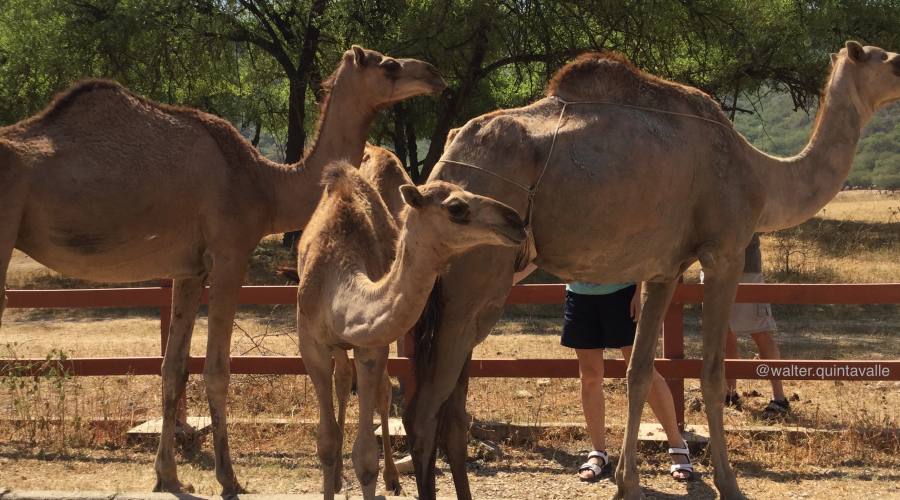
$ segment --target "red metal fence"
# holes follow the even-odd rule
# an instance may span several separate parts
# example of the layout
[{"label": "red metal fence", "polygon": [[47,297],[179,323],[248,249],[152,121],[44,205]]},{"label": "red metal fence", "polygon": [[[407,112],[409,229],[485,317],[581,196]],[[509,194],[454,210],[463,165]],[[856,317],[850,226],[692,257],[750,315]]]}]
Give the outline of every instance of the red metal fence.
[{"label": "red metal fence", "polygon": [[[727,360],[726,372],[729,377],[743,379],[773,378],[803,380],[900,380],[900,360]],[[165,346],[171,310],[171,288],[163,286],[154,288],[87,289],[67,290],[7,290],[9,308],[65,308],[154,307],[160,310],[161,347]],[[900,304],[900,283],[887,284],[741,284],[738,290],[737,302],[766,302],[784,304]],[[684,359],[684,304],[702,303],[703,285],[680,284],[664,321],[662,358],[656,359],[656,367],[671,387],[680,424],[684,421],[684,379],[700,377],[702,361],[698,359]],[[578,376],[577,360],[573,359],[472,359],[470,377],[539,377],[572,378]],[[116,358],[75,358],[62,361],[62,367],[75,376],[128,375],[159,375],[161,370],[162,356]],[[231,372],[237,374],[304,374],[305,370],[300,357],[242,356],[231,358]],[[561,304],[564,297],[564,285],[520,285],[512,288],[507,304]],[[248,286],[241,289],[240,304],[295,304],[296,288],[291,286]],[[47,364],[45,359],[0,359],[0,373],[39,374]],[[390,358],[388,368],[391,374],[409,380],[411,376],[411,360],[402,356]],[[626,366],[623,360],[606,360],[605,375],[609,377],[624,377]],[[204,358],[190,357],[189,372],[194,374],[203,372]]]}]

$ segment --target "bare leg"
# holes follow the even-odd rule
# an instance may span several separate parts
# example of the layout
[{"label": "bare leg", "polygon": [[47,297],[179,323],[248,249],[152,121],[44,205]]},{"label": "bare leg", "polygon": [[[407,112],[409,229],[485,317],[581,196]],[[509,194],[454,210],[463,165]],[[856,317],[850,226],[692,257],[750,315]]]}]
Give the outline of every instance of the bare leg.
[{"label": "bare leg", "polygon": [[468,480],[466,463],[468,436],[470,418],[466,410],[466,402],[468,386],[468,359],[456,386],[443,407],[442,412],[441,424],[444,430],[443,445],[451,471],[458,500],[471,500],[472,497]]},{"label": "bare leg", "polygon": [[[725,359],[741,359],[740,353],[738,348],[736,335],[733,331],[729,329],[726,335],[727,335],[725,343]],[[726,379],[726,395],[736,394],[736,379]]]},{"label": "bare leg", "polygon": [[204,277],[174,280],[172,291],[172,308],[169,332],[162,368],[163,425],[155,465],[157,481],[153,491],[162,492],[193,492],[192,486],[180,482],[177,477],[174,452],[176,419],[179,401],[184,393],[188,377],[187,363],[194,324],[202,293]]},{"label": "bare leg", "polygon": [[722,497],[728,500],[745,498],[738,487],[734,473],[728,462],[725,442],[723,417],[724,371],[724,342],[729,320],[730,311],[736,292],[737,285],[743,263],[741,257],[729,262],[719,256],[701,255],[700,259],[705,271],[704,300],[702,314],[703,360],[701,387],[708,421],[710,436],[709,448],[714,468],[714,481]]},{"label": "bare leg", "polygon": [[402,491],[399,479],[399,473],[393,459],[389,423],[392,393],[391,395],[392,387],[389,376],[385,369],[376,398],[381,421],[384,462],[383,478],[385,483],[385,488],[395,495],[400,495]]},{"label": "bare leg", "polygon": [[643,496],[640,487],[636,459],[637,438],[643,405],[652,382],[653,364],[661,322],[670,302],[676,286],[676,281],[662,283],[647,282],[644,288],[644,303],[639,320],[635,341],[627,373],[627,385],[628,413],[622,451],[615,473],[617,487],[616,498],[639,498]]},{"label": "bare leg", "polygon": [[[752,337],[757,345],[760,353],[760,358],[765,359],[782,359],[779,348],[773,337],[772,332],[768,331],[761,332],[753,333]],[[782,381],[779,379],[772,379],[771,383],[773,391],[773,399],[778,400],[786,400]]]},{"label": "bare leg", "polygon": [[351,390],[353,379],[353,372],[351,362],[345,350],[335,349],[332,352],[334,359],[334,376],[335,390],[338,402],[338,427],[339,431],[336,439],[337,447],[334,478],[334,492],[340,492],[342,488],[342,467],[343,469],[342,450],[346,416],[346,409]]},{"label": "bare leg", "polygon": [[605,426],[605,394],[603,389],[604,375],[604,349],[575,349],[578,360],[581,389],[582,406],[588,432],[590,436],[593,449],[601,451],[606,451]]},{"label": "bare leg", "polygon": [[352,452],[354,468],[362,489],[363,497],[367,500],[374,500],[377,483],[378,469],[377,446],[375,442],[373,420],[378,387],[383,378],[388,356],[388,346],[375,348],[366,348],[358,347],[354,348],[354,355],[357,372],[357,385],[359,400],[359,422],[358,431]]},{"label": "bare leg", "polygon": [[247,492],[239,484],[233,469],[227,434],[227,410],[226,405],[230,374],[230,348],[234,317],[240,288],[242,284],[248,256],[239,261],[233,260],[214,261],[211,282],[208,325],[209,331],[206,360],[204,374],[212,426],[217,480],[223,487],[222,496]]},{"label": "bare leg", "polygon": [[341,448],[341,431],[335,419],[333,403],[332,376],[332,353],[331,349],[306,336],[307,330],[298,324],[300,352],[307,372],[313,384],[316,393],[319,409],[319,422],[317,434],[317,452],[323,473],[323,495],[326,500],[334,500],[334,486],[340,481],[334,477],[338,471],[337,463],[341,460],[340,452]]}]

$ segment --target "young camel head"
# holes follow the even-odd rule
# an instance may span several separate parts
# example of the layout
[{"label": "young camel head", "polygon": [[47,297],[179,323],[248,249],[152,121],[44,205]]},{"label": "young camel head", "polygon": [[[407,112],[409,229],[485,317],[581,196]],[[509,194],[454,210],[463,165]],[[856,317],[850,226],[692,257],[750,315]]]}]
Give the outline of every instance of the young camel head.
[{"label": "young camel head", "polygon": [[389,57],[378,52],[355,45],[343,55],[339,78],[353,78],[356,82],[355,88],[367,89],[366,103],[373,103],[376,109],[385,107],[413,96],[440,92],[448,86],[435,67],[428,63],[415,59],[404,59]]},{"label": "young camel head", "polygon": [[407,231],[414,232],[420,241],[426,241],[436,248],[443,248],[453,254],[460,253],[481,245],[494,245],[512,247],[522,244],[526,237],[524,222],[514,209],[498,201],[469,192],[454,184],[442,181],[433,181],[421,186],[405,185],[400,187],[402,198],[408,207],[405,211]]},{"label": "young camel head", "polygon": [[832,60],[835,65],[843,61],[843,71],[852,81],[861,104],[867,107],[867,111],[873,111],[900,98],[900,55],[874,46],[864,46],[854,41],[848,41],[838,54],[832,54]]}]

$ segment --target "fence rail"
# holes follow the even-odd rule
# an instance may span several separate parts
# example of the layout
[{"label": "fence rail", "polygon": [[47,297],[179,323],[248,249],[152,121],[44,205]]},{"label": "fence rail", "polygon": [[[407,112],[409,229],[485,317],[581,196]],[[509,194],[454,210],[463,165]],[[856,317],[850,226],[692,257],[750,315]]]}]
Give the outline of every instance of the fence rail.
[{"label": "fence rail", "polygon": [[[799,380],[900,380],[900,360],[726,360],[726,373],[730,378],[751,379],[775,378]],[[154,307],[160,310],[161,345],[164,350],[171,311],[171,287],[58,290],[8,290],[9,308],[67,308]],[[784,304],[900,304],[900,283],[882,284],[741,284],[735,301],[742,302],[766,302]],[[702,360],[684,358],[684,305],[702,303],[703,285],[679,284],[665,319],[663,331],[663,357],[656,360],[656,367],[672,389],[680,425],[684,420],[684,379],[701,377]],[[49,361],[45,359],[0,359],[0,373],[35,375],[59,367],[76,376],[160,375],[162,352],[160,356],[109,358],[75,358]],[[535,377],[570,378],[579,376],[576,359],[472,359],[468,369],[471,377]],[[305,374],[301,357],[279,356],[240,356],[231,358],[231,372],[237,374]],[[520,285],[512,288],[507,304],[559,304],[564,300],[564,285]],[[248,286],[242,288],[239,299],[241,304],[294,304],[297,288],[290,286]],[[389,359],[389,372],[412,383],[411,359],[402,356]],[[605,376],[624,378],[626,367],[623,360],[606,360]],[[189,373],[202,373],[204,359],[192,356],[188,362]],[[208,301],[206,291],[202,301]]]}]

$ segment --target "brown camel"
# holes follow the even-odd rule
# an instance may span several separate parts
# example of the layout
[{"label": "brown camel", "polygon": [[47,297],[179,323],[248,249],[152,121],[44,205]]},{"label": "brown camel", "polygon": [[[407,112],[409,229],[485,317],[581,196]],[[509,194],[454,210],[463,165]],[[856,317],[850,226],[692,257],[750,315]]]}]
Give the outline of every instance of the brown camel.
[{"label": "brown camel", "polygon": [[332,88],[321,113],[316,142],[303,160],[293,165],[281,165],[263,158],[227,121],[195,110],[161,105],[135,95],[112,81],[84,81],[62,94],[41,114],[0,130],[0,294],[4,291],[6,272],[14,246],[62,274],[98,281],[127,282],[162,277],[174,278],[171,326],[163,367],[163,427],[156,463],[157,491],[183,492],[193,488],[178,481],[174,455],[175,408],[185,386],[190,339],[205,279],[210,280],[209,337],[204,373],[213,427],[217,478],[227,495],[242,492],[232,467],[227,439],[225,406],[229,377],[229,348],[235,309],[250,253],[264,235],[298,229],[308,221],[321,195],[320,177],[325,164],[340,158],[359,163],[371,122],[379,108],[408,97],[442,90],[446,84],[431,65],[414,59],[395,59],[356,46],[346,52],[328,84]]},{"label": "brown camel", "polygon": [[[368,143],[365,148],[359,171],[360,176],[370,183],[386,206],[396,227],[403,225],[400,216],[405,205],[400,190],[401,185],[414,184],[397,156],[388,150]],[[401,494],[401,486],[399,482],[399,473],[393,460],[389,424],[392,390],[388,373],[385,369],[376,397],[377,409],[381,421],[383,453],[385,458],[383,477],[387,489],[397,495]],[[343,444],[343,432],[345,427],[346,409],[353,382],[352,363],[345,350],[334,350],[334,379],[336,399],[338,403],[337,424],[341,435],[337,442]],[[342,460],[335,462],[334,491],[339,492],[342,488]],[[278,275],[299,284],[299,279],[296,268],[280,268]],[[380,241],[381,245],[395,246],[399,231],[387,231],[382,235],[393,239]],[[340,447],[337,452],[337,456],[342,456]]]},{"label": "brown camel", "polygon": [[[743,498],[727,459],[723,429],[723,339],[747,244],[754,231],[771,231],[796,225],[818,212],[840,189],[849,171],[862,127],[879,107],[900,98],[900,55],[850,41],[834,58],[812,138],[800,155],[778,159],[757,150],[735,131],[715,102],[699,90],[649,76],[615,55],[585,54],[559,71],[549,85],[546,97],[526,107],[493,112],[471,120],[458,131],[430,178],[459,183],[472,191],[504,201],[523,213],[533,212],[530,222],[537,254],[533,263],[565,280],[608,283],[648,281],[628,375],[629,412],[622,454],[616,473],[617,497],[642,497],[636,466],[636,438],[660,325],[681,273],[699,259],[706,276],[702,327],[703,353],[702,389],[711,435],[710,449],[715,469],[715,483],[723,498]],[[439,283],[442,313],[436,331],[418,330],[417,364],[418,390],[405,416],[421,498],[434,499],[435,440],[439,417],[458,498],[471,498],[465,472],[467,363],[472,348],[486,336],[501,313],[514,270],[515,250],[485,247],[456,258]]]},{"label": "brown camel", "polygon": [[[318,455],[322,465],[324,498],[333,499],[338,480],[343,429],[334,418],[332,379],[332,358],[344,360],[347,350],[353,348],[360,404],[358,431],[352,454],[354,467],[366,499],[374,498],[378,463],[373,434],[373,413],[380,386],[384,394],[389,344],[404,335],[419,319],[437,276],[451,256],[481,245],[516,247],[525,240],[524,224],[516,212],[502,203],[467,192],[453,184],[436,180],[418,188],[410,184],[401,186],[402,199],[407,206],[400,215],[398,224],[375,188],[348,164],[338,163],[326,171],[323,182],[325,191],[298,244],[298,296],[297,325],[302,358],[315,387],[319,403]],[[338,369],[333,372],[340,392],[349,386],[350,370]],[[343,402],[338,417],[343,415]]]}]

